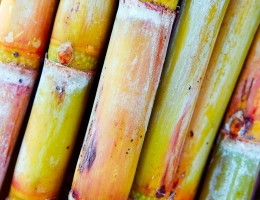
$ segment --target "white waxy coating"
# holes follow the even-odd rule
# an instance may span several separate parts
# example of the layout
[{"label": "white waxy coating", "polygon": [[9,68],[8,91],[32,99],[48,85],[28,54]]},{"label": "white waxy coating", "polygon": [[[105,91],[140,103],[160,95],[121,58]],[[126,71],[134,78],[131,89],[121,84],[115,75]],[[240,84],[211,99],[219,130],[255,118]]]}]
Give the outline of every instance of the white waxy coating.
[{"label": "white waxy coating", "polygon": [[22,66],[16,65],[12,63],[6,64],[0,62],[0,86],[1,90],[0,95],[0,103],[1,107],[0,112],[0,167],[0,188],[1,188],[7,169],[9,165],[9,161],[12,154],[13,148],[17,138],[20,129],[21,123],[27,107],[32,90],[33,86],[37,76],[37,72],[32,70],[26,69]]}]

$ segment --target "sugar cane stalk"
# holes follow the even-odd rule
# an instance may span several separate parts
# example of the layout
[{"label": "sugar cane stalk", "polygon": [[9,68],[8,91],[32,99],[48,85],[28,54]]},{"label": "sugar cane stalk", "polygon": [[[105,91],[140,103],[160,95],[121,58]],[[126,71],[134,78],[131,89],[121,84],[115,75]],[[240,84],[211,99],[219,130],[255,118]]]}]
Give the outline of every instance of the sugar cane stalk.
[{"label": "sugar cane stalk", "polygon": [[16,142],[32,91],[34,85],[39,72],[40,65],[43,59],[55,14],[58,1],[56,0],[41,0],[37,1],[31,0],[26,1],[20,0],[14,1],[2,0],[0,8],[0,75],[0,106],[1,104],[0,114],[0,190],[7,170],[14,146]]},{"label": "sugar cane stalk", "polygon": [[15,169],[9,199],[58,199],[59,192],[74,145],[79,127],[93,79],[96,71],[101,54],[105,49],[117,6],[117,0],[109,0],[105,1],[101,0],[61,0],[59,6],[51,38],[48,54],[48,59],[45,59],[45,63],[26,131]]},{"label": "sugar cane stalk", "polygon": [[[155,1],[121,0],[119,6],[99,84],[96,97],[84,142],[75,172],[71,191],[69,195],[69,199],[85,200],[90,199],[96,200],[101,199],[111,199],[109,200],[127,199],[130,191],[147,126],[159,80],[165,56],[173,21],[175,17],[174,11],[177,5],[177,1]],[[170,5],[163,3],[171,2]]]},{"label": "sugar cane stalk", "polygon": [[181,6],[181,15],[175,31],[170,49],[167,55],[165,65],[150,121],[147,134],[142,151],[137,170],[131,194],[132,199],[174,199],[174,180],[182,147],[187,133],[189,124],[201,85],[208,63],[221,23],[229,1],[216,0],[198,1],[186,0]]},{"label": "sugar cane stalk", "polygon": [[[259,132],[260,128],[259,100],[260,84],[260,27],[258,30],[249,53],[244,67],[224,118],[222,130],[218,139],[218,144],[211,160],[210,168],[209,168],[200,198],[201,199],[250,199],[260,168],[260,136]],[[257,19],[260,19],[259,14]],[[259,4],[258,6],[258,13],[259,11]]]},{"label": "sugar cane stalk", "polygon": [[237,80],[255,33],[260,20],[260,1],[242,0],[231,0],[224,18],[208,67],[203,84],[192,119],[189,130],[189,134],[186,139],[181,158],[177,175],[175,180],[176,184],[175,190],[176,194],[175,199],[179,200],[186,199],[193,199],[195,195],[204,168],[215,137],[221,121]]}]

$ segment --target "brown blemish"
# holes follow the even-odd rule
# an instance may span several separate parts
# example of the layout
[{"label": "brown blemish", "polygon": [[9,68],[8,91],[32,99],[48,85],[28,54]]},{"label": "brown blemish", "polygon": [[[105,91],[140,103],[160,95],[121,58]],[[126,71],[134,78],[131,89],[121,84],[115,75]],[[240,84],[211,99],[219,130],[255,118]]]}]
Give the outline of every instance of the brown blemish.
[{"label": "brown blemish", "polygon": [[176,9],[176,14],[179,14],[181,10],[180,6],[177,6]]},{"label": "brown blemish", "polygon": [[58,104],[59,104],[63,103],[65,95],[65,91],[64,87],[60,86],[56,86],[55,90],[56,88],[56,93],[58,100]]},{"label": "brown blemish", "polygon": [[71,146],[67,146],[67,149],[71,148],[69,147]]},{"label": "brown blemish", "polygon": [[190,131],[190,136],[193,137],[194,136],[194,132],[192,131]]},{"label": "brown blemish", "polygon": [[253,121],[254,121],[252,117],[246,116],[244,118],[246,129],[247,130],[251,129],[253,125]]},{"label": "brown blemish", "polygon": [[248,99],[250,95],[252,86],[254,81],[254,78],[253,78],[250,83],[250,85],[248,91],[246,95],[246,99]]},{"label": "brown blemish", "polygon": [[82,163],[80,167],[80,172],[83,172],[86,167],[88,170],[88,172],[91,168],[95,160],[96,156],[96,145],[95,138],[92,138],[92,139],[89,144],[89,146],[88,146],[82,161]]},{"label": "brown blemish", "polygon": [[133,139],[131,139],[131,142],[133,142]]},{"label": "brown blemish", "polygon": [[59,94],[62,94],[64,90],[61,86],[56,86],[56,90],[57,90]]},{"label": "brown blemish", "polygon": [[243,101],[245,96],[246,96],[246,92],[247,80],[245,80],[243,86],[241,96],[242,101]]},{"label": "brown blemish", "polygon": [[159,198],[160,198],[164,197],[166,192],[165,185],[162,185],[159,190],[156,191],[156,197]]},{"label": "brown blemish", "polygon": [[98,107],[99,101],[97,101],[95,105],[94,112],[96,112]]},{"label": "brown blemish", "polygon": [[80,6],[80,2],[77,2],[76,8],[75,11],[78,12]]}]

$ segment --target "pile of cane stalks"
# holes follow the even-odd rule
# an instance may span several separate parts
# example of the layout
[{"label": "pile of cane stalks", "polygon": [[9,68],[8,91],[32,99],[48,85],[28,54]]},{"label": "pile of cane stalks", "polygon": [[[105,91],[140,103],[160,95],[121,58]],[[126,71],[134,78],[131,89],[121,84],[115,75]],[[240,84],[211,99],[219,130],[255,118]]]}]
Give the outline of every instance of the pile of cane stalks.
[{"label": "pile of cane stalks", "polygon": [[0,200],[44,200],[48,199],[89,200],[255,200],[260,199],[260,16],[260,0],[15,0],[0,0]]}]

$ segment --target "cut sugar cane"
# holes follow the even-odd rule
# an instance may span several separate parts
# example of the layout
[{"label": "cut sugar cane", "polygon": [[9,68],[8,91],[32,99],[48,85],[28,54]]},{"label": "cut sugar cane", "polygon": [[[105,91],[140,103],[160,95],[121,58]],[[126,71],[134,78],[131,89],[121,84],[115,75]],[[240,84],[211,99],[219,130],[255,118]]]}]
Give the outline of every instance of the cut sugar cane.
[{"label": "cut sugar cane", "polygon": [[173,189],[176,172],[181,151],[196,101],[215,41],[229,1],[217,0],[187,0],[181,5],[180,16],[166,60],[161,80],[156,97],[144,144],[140,158],[131,194],[131,198],[144,199],[172,199],[174,195]]},{"label": "cut sugar cane", "polygon": [[228,108],[224,118],[224,121],[222,129],[216,149],[211,160],[210,166],[206,174],[206,178],[200,198],[201,199],[252,199],[251,195],[255,184],[260,167],[260,113],[259,103],[260,99],[260,48],[260,27],[258,30],[249,53],[242,72]]},{"label": "cut sugar cane", "polygon": [[164,60],[172,26],[175,16],[174,10],[178,1],[172,1],[173,10],[148,2],[141,2],[137,0],[121,0],[119,6],[109,45],[98,88],[96,97],[84,142],[77,165],[71,191],[69,195],[69,199],[86,200],[110,199],[109,200],[127,199],[130,191],[147,126],[159,80]]},{"label": "cut sugar cane", "polygon": [[105,49],[117,6],[117,1],[113,0],[76,0],[61,0],[59,6],[55,21],[48,53],[48,59],[45,59],[45,63],[29,120],[25,135],[14,172],[9,199],[21,199],[25,200],[38,199],[54,199],[58,198],[59,192],[74,145],[81,120],[91,86],[101,55]]},{"label": "cut sugar cane", "polygon": [[213,51],[198,100],[191,122],[188,135],[186,138],[179,165],[179,169],[175,181],[175,192],[176,194],[174,199],[179,200],[194,199],[199,182],[215,137],[221,121],[237,80],[257,28],[260,18],[260,1],[242,0],[231,0],[228,7]]},{"label": "cut sugar cane", "polygon": [[0,7],[0,75],[0,104],[1,106],[0,113],[0,189],[1,189],[17,137],[27,108],[34,84],[39,73],[40,64],[43,59],[45,50],[47,46],[46,43],[49,37],[58,2],[57,0],[26,0],[28,1],[19,0],[15,1],[3,0]]}]

